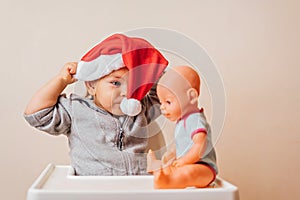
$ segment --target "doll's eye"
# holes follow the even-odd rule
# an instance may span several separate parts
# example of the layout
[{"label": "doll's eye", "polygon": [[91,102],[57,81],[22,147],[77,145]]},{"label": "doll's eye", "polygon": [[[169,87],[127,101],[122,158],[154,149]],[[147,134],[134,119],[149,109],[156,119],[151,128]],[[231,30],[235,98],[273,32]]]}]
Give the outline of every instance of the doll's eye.
[{"label": "doll's eye", "polygon": [[111,83],[115,86],[121,86],[121,82],[117,81],[112,81]]}]

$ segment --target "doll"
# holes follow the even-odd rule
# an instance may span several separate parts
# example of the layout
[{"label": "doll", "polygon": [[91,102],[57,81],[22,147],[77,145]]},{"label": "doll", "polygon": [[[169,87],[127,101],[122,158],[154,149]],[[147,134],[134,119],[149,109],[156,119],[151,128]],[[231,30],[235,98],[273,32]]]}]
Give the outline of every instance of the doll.
[{"label": "doll", "polygon": [[211,129],[207,122],[202,108],[198,108],[198,99],[200,92],[200,78],[195,70],[187,66],[179,66],[169,69],[158,82],[157,93],[159,100],[161,104],[160,108],[163,115],[170,121],[176,122],[175,135],[175,148],[172,147],[163,155],[162,160],[157,160],[153,151],[149,150],[147,157],[147,170],[154,175],[154,187],[158,189],[168,189],[192,187],[205,187],[211,184],[215,179],[217,173],[216,156],[211,139]]}]

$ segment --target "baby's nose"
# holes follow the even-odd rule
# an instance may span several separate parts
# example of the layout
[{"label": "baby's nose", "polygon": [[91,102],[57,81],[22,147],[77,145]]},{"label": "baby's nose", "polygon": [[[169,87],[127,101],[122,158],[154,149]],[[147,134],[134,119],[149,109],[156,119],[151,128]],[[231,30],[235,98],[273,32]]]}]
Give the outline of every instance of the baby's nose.
[{"label": "baby's nose", "polygon": [[126,86],[125,84],[121,86],[121,91],[120,95],[123,96],[125,96],[126,98],[127,94],[127,84]]}]

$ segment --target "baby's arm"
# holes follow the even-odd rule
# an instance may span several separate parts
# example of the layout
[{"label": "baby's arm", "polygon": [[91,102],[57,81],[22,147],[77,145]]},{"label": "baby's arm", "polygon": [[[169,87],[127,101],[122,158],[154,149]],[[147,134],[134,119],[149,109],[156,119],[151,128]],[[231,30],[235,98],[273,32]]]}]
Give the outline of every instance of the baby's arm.
[{"label": "baby's arm", "polygon": [[49,82],[36,92],[28,104],[25,110],[25,115],[33,114],[34,113],[41,110],[55,105],[57,102],[59,96],[66,87],[67,85],[72,83],[76,81],[76,79],[72,76],[76,73],[77,63],[78,62],[68,62],[70,63],[66,63],[62,69],[59,74],[49,81]]},{"label": "baby's arm", "polygon": [[193,144],[190,150],[183,156],[179,158],[172,163],[172,165],[178,167],[187,164],[192,164],[200,160],[200,159],[204,153],[204,152],[206,148],[206,133],[204,132],[200,132],[196,134],[195,134],[192,139],[193,139]]}]

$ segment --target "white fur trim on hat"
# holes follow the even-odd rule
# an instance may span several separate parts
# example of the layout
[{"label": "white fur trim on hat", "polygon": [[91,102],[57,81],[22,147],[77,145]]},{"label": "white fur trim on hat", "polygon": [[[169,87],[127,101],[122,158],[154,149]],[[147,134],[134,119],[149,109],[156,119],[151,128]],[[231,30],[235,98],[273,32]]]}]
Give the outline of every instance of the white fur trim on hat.
[{"label": "white fur trim on hat", "polygon": [[137,100],[132,98],[128,99],[127,98],[123,98],[120,105],[120,108],[124,114],[131,116],[135,116],[139,114],[141,111],[141,105],[140,101]]},{"label": "white fur trim on hat", "polygon": [[88,62],[84,61],[80,61],[77,66],[77,68],[75,76],[76,79],[84,81],[91,81],[96,80],[105,76],[111,73],[112,71],[117,70],[125,66],[124,65],[122,58],[122,54],[120,53],[116,53],[118,54],[108,55],[102,55],[97,58],[93,60]]}]

